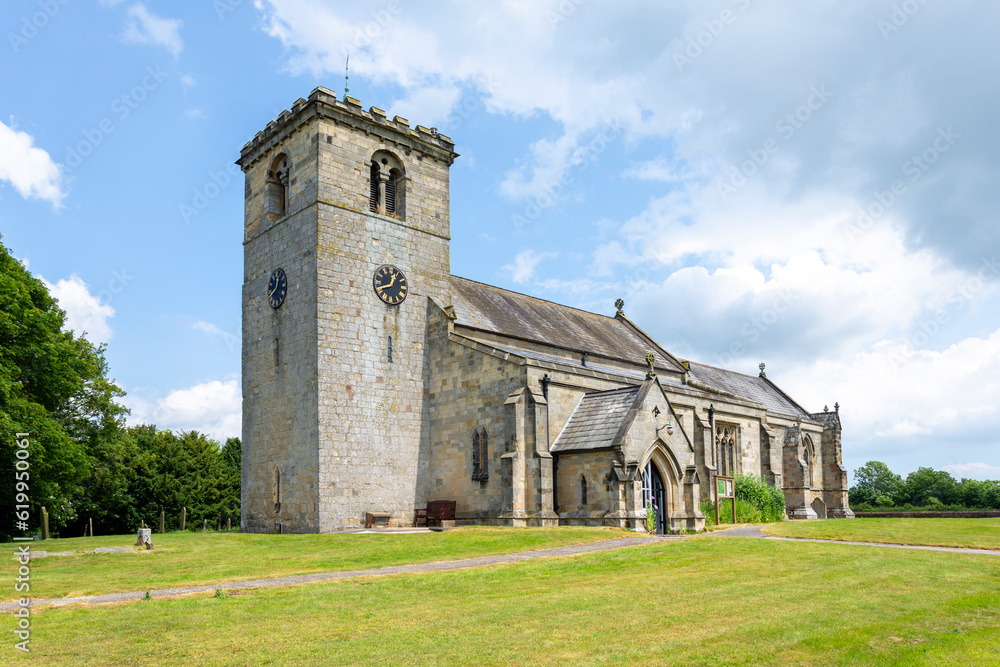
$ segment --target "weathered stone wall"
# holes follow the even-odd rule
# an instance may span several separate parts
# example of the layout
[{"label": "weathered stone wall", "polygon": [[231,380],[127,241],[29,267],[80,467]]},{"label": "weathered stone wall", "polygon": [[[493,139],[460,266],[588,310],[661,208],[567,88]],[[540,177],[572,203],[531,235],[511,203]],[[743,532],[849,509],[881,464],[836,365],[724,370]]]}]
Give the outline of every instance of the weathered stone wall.
[{"label": "weathered stone wall", "polygon": [[[315,210],[306,204],[315,194],[315,145],[304,133],[296,133],[261,158],[246,172],[246,233],[244,255],[242,366],[243,408],[242,528],[254,532],[282,530],[286,532],[312,532],[318,529],[316,512],[318,496],[317,362],[315,332],[317,290],[315,241],[317,228]],[[265,215],[267,172],[278,153],[287,154],[290,171],[288,215],[273,222]],[[275,310],[267,303],[267,287],[273,269],[283,268],[289,282],[285,302]]]},{"label": "weathered stone wall", "polygon": [[[361,525],[366,511],[390,512],[392,525],[410,524],[416,495],[418,457],[424,405],[426,311],[429,297],[450,303],[448,171],[453,155],[449,146],[432,133],[343,102],[318,88],[307,102],[302,100],[244,148],[241,162],[247,175],[246,224],[249,240],[246,261],[248,277],[244,295],[244,395],[251,398],[244,403],[244,495],[253,530],[268,529],[258,518],[272,478],[260,463],[283,457],[289,503],[286,530],[323,532]],[[405,192],[405,215],[393,218],[368,211],[371,160],[376,151],[388,151],[406,172],[399,189]],[[270,316],[285,324],[275,336],[256,312],[255,294],[262,294],[261,275],[283,262],[289,281],[287,302]],[[291,157],[287,216],[276,221],[260,212],[267,204],[266,169],[282,151]],[[394,264],[406,274],[409,286],[407,298],[395,307],[384,304],[373,290],[372,276],[380,264]],[[263,385],[270,351],[267,337],[278,337],[289,362],[285,393]],[[310,491],[308,498],[296,493],[299,488]]]},{"label": "weathered stone wall", "polygon": [[[505,453],[504,404],[507,397],[525,383],[523,367],[448,339],[448,318],[436,304],[430,303],[431,315],[427,332],[428,366],[427,400],[428,427],[420,459],[420,481],[417,497],[419,506],[430,500],[457,500],[456,519],[496,520],[502,509],[501,455]],[[476,428],[485,428],[489,439],[488,479],[484,482],[473,480],[472,435]]]},{"label": "weathered stone wall", "polygon": [[[596,451],[592,452],[562,454],[558,457],[557,472],[557,496],[559,521],[560,525],[576,525],[599,526],[605,524],[605,516],[611,509],[611,500],[610,495],[617,486],[611,484],[608,479],[615,457],[613,451]],[[582,503],[581,476],[587,480],[587,504]]]}]

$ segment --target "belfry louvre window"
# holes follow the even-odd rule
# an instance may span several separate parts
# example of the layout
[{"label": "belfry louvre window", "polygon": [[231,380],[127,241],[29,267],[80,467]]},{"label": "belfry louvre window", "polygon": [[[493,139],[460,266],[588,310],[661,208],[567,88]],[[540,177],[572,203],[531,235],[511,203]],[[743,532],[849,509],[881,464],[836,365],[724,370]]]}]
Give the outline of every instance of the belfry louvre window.
[{"label": "belfry louvre window", "polygon": [[369,205],[370,212],[377,212],[379,204],[379,177],[380,171],[377,163],[373,162],[370,171],[370,182]]},{"label": "belfry louvre window", "polygon": [[397,175],[395,170],[391,170],[388,175],[388,178],[385,185],[385,206],[386,214],[392,216],[396,211],[396,187]]},{"label": "belfry louvre window", "polygon": [[488,447],[488,436],[485,429],[478,429],[474,431],[472,442],[472,455],[473,469],[472,480],[484,482],[488,479],[488,462],[489,458]]},{"label": "belfry louvre window", "polygon": [[407,181],[402,162],[391,152],[379,149],[372,157],[370,165],[370,173],[368,195],[369,210],[374,213],[398,219],[405,219],[405,194]]}]

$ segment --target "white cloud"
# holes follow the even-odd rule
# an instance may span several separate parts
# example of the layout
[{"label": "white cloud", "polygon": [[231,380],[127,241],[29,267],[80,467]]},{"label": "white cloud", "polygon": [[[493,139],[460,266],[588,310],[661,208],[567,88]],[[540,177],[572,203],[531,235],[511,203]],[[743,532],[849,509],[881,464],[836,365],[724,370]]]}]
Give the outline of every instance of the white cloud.
[{"label": "white cloud", "polygon": [[182,85],[185,89],[193,87],[197,85],[197,82],[194,76],[189,74],[181,75],[180,81]]},{"label": "white cloud", "polygon": [[95,344],[106,343],[111,339],[113,332],[108,319],[114,316],[115,311],[109,304],[103,304],[98,296],[93,295],[85,282],[75,274],[66,279],[62,279],[53,285],[40,276],[39,277],[48,289],[50,294],[58,300],[60,308],[66,312],[64,329],[73,331],[78,335],[84,334],[88,341]]},{"label": "white cloud", "polygon": [[197,320],[190,325],[193,329],[204,332],[217,337],[223,340],[231,351],[238,351],[241,345],[241,341],[240,337],[226,331],[211,323],[200,320]]},{"label": "white cloud", "polygon": [[955,464],[942,466],[942,470],[950,473],[956,478],[960,479],[965,478],[983,480],[1000,480],[1000,466],[979,462],[973,463]]},{"label": "white cloud", "polygon": [[136,3],[128,8],[128,17],[123,35],[123,39],[128,42],[164,46],[176,59],[184,46],[179,31],[183,23],[181,19],[169,19],[160,17],[150,12],[143,3]]},{"label": "white cloud", "polygon": [[61,208],[65,194],[60,166],[56,164],[45,150],[34,146],[34,140],[32,136],[0,121],[0,180],[9,182],[23,198],[37,198],[51,202],[55,208]]},{"label": "white cloud", "polygon": [[197,108],[191,108],[184,111],[185,116],[189,118],[205,118],[208,116],[203,109]]},{"label": "white cloud", "polygon": [[221,442],[229,437],[240,436],[242,420],[242,397],[240,383],[235,379],[223,381],[216,380],[173,391],[163,398],[148,400],[139,397],[133,392],[126,396],[123,402],[132,411],[128,421],[133,424],[154,424],[159,428],[180,431],[196,430]]},{"label": "white cloud", "polygon": [[[988,32],[1000,17],[1000,7],[980,8],[976,23],[944,4],[922,4],[919,16],[886,41],[876,25],[890,10],[877,3],[849,2],[849,12],[828,3],[778,4],[685,0],[669,3],[568,3],[550,0],[472,5],[455,0],[416,10],[406,3],[385,15],[361,5],[333,7],[317,0],[259,0],[267,32],[287,46],[289,71],[340,75],[346,50],[351,52],[351,72],[392,89],[397,86],[411,121],[426,124],[420,113],[437,118],[474,95],[486,112],[540,122],[521,138],[521,158],[501,168],[497,190],[506,197],[544,202],[580,192],[587,178],[567,179],[581,155],[610,163],[611,157],[587,147],[610,127],[614,157],[633,161],[615,170],[630,182],[630,219],[603,223],[589,262],[558,266],[560,277],[541,282],[558,301],[587,284],[580,306],[603,312],[616,296],[626,297],[628,316],[684,357],[753,371],[759,360],[781,359],[780,384],[814,409],[839,399],[862,447],[948,438],[960,447],[956,433],[995,432],[1000,395],[996,387],[997,274],[981,275],[983,262],[1000,244],[997,139],[993,110],[1000,95],[1000,83],[990,68],[997,50]],[[527,250],[500,270],[517,284],[534,281],[543,253]],[[723,6],[737,17],[717,34],[704,31]],[[942,311],[950,324],[921,339],[921,326]],[[861,210],[881,210],[859,228]],[[914,169],[913,156],[929,156],[925,166]],[[967,437],[982,446],[992,435]],[[740,184],[723,193],[736,172]],[[678,53],[692,60],[678,66]]]},{"label": "white cloud", "polygon": [[961,460],[995,453],[996,432],[993,426],[1000,415],[1000,334],[998,329],[985,338],[969,337],[939,351],[916,349],[900,341],[879,341],[863,351],[850,355],[806,361],[796,366],[768,369],[769,376],[808,409],[817,410],[819,406],[838,400],[843,404],[841,414],[845,424],[845,439],[853,456],[866,460],[863,450],[874,447],[886,447],[886,443],[915,444],[932,443],[942,457]]},{"label": "white cloud", "polygon": [[536,266],[544,259],[557,257],[557,253],[547,252],[537,252],[533,250],[524,250],[516,255],[513,262],[510,264],[503,266],[501,270],[511,278],[515,283],[523,284],[529,282],[534,276]]}]

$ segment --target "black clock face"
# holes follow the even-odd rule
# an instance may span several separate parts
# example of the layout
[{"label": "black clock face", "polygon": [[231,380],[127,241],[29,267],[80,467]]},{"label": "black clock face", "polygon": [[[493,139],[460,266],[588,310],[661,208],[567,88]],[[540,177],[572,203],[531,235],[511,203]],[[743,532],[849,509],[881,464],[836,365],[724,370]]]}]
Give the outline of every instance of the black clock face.
[{"label": "black clock face", "polygon": [[390,305],[398,305],[406,298],[408,287],[406,278],[402,271],[393,265],[383,265],[376,270],[373,277],[374,290],[381,300]]},{"label": "black clock face", "polygon": [[270,277],[267,289],[267,297],[269,305],[275,309],[281,306],[284,301],[287,290],[287,280],[285,272],[281,268],[277,268],[272,273]]}]

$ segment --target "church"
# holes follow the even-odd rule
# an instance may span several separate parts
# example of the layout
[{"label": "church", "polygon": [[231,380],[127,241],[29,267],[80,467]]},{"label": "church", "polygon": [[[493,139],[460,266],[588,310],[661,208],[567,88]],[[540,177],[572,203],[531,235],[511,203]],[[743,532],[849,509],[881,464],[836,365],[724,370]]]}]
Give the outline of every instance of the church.
[{"label": "church", "polygon": [[457,523],[520,526],[590,525],[645,529],[647,506],[654,507],[656,531],[665,533],[704,528],[701,502],[713,499],[714,478],[752,472],[783,491],[791,518],[850,517],[838,408],[809,413],[768,378],[762,363],[757,374],[744,374],[674,357],[625,315],[625,304],[618,299],[614,315],[591,313],[450,274],[449,168],[458,155],[449,136],[428,128],[318,87],[279,115],[243,147],[238,163],[245,175],[244,278],[242,296],[242,530],[250,532],[329,532],[360,527],[373,514],[396,526],[413,525],[415,510],[432,501],[455,501]]}]

